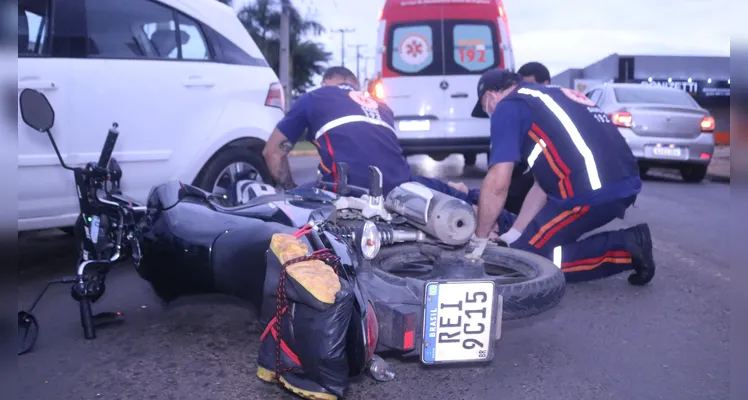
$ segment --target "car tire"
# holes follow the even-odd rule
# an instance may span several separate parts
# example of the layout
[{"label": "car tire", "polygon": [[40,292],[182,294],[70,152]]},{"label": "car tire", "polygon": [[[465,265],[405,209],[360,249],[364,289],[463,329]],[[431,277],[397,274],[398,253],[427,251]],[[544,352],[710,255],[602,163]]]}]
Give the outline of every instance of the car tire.
[{"label": "car tire", "polygon": [[706,178],[708,166],[704,165],[691,165],[689,166],[685,166],[680,168],[680,172],[682,177],[686,182],[691,183],[700,183]]},{"label": "car tire", "polygon": [[260,153],[243,147],[229,147],[220,151],[209,160],[198,175],[193,183],[196,186],[207,191],[212,192],[216,181],[224,169],[230,165],[239,162],[247,163],[253,167],[258,173],[264,183],[274,184],[274,183],[266,164]]},{"label": "car tire", "polygon": [[467,154],[463,154],[465,166],[473,166],[476,164],[477,160],[477,154],[473,153],[465,153]]}]

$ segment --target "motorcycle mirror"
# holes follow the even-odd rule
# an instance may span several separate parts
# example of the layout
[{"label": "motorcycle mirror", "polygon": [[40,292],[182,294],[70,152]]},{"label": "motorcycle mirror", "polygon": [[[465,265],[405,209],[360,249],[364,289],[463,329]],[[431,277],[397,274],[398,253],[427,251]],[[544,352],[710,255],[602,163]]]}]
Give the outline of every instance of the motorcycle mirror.
[{"label": "motorcycle mirror", "polygon": [[45,95],[38,91],[26,88],[20,93],[19,105],[22,118],[25,123],[32,128],[40,132],[46,132],[50,130],[54,124],[55,116],[54,110]]},{"label": "motorcycle mirror", "polygon": [[30,313],[23,311],[18,311],[18,355],[24,354],[30,351],[34,346],[37,340],[39,333],[39,326],[35,317]]}]

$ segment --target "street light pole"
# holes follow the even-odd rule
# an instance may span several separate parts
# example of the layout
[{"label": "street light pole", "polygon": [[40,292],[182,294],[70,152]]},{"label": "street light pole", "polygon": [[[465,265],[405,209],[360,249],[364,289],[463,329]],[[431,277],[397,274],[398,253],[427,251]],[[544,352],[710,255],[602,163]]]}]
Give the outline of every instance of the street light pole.
[{"label": "street light pole", "polygon": [[368,56],[364,56],[366,57],[363,57],[364,63],[364,79],[367,80],[369,79],[368,73],[368,69],[369,61],[375,59],[375,57]]},{"label": "street light pole", "polygon": [[359,80],[360,80],[360,72],[361,74],[360,65],[360,61],[363,57],[360,52],[360,49],[366,45],[358,44],[351,46],[356,48],[356,75]]},{"label": "street light pole", "polygon": [[279,78],[284,91],[285,109],[288,110],[290,103],[291,92],[290,87],[290,14],[290,0],[282,0],[282,9],[280,25],[280,50],[279,54],[280,58],[279,63]]},{"label": "street light pole", "polygon": [[355,31],[355,29],[349,28],[345,29],[338,29],[334,31],[341,33],[341,64],[344,68],[345,66],[345,35],[346,33],[350,33]]}]

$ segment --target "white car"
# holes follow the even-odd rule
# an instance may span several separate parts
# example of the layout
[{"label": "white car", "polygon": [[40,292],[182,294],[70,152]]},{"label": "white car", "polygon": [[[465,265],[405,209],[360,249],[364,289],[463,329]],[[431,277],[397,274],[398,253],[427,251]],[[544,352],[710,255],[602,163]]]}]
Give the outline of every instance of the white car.
[{"label": "white car", "polygon": [[[239,174],[267,182],[271,180],[261,154],[265,141],[284,114],[284,96],[278,78],[231,8],[217,1],[173,0],[18,0],[18,91],[28,88],[42,91],[54,107],[56,118],[52,133],[67,165],[80,165],[97,160],[109,127],[117,121],[121,133],[113,154],[123,169],[122,191],[144,202],[152,186],[170,179],[177,179],[219,193]],[[72,173],[60,167],[48,138],[25,125],[18,113],[18,227],[19,231],[71,227],[77,218],[78,206]]]}]

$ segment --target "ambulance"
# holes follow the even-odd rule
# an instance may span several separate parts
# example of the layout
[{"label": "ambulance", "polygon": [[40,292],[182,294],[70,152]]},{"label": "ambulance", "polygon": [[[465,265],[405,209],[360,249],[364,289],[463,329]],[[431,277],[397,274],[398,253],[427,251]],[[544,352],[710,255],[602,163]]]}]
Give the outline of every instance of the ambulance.
[{"label": "ambulance", "polygon": [[502,68],[514,71],[515,66],[507,17],[502,0],[387,0],[380,13],[374,76],[367,80],[367,89],[370,95],[387,104],[394,112],[397,133],[405,155],[426,154],[438,162],[453,154],[462,154],[466,165],[475,165],[477,154],[489,152],[489,120],[470,117],[477,99],[476,88],[480,74],[491,68]]}]

